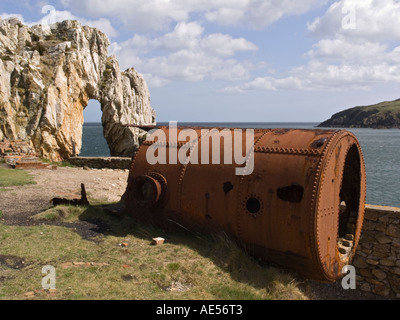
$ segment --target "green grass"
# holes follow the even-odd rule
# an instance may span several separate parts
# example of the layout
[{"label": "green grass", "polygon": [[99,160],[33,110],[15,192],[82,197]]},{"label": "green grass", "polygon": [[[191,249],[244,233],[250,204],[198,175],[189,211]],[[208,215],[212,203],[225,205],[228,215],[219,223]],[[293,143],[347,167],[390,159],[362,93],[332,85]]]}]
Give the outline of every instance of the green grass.
[{"label": "green grass", "polygon": [[89,207],[84,207],[68,205],[58,205],[60,206],[53,207],[43,212],[32,217],[32,220],[39,221],[59,221],[72,222],[78,220],[79,218]]},{"label": "green grass", "polygon": [[[167,233],[152,226],[139,224],[128,216],[117,217],[106,214],[102,205],[94,205],[87,207],[73,207],[63,206],[52,208],[32,218],[38,223],[34,226],[7,226],[0,223],[0,299],[5,300],[23,299],[94,300],[188,300],[192,299],[209,300],[233,300],[307,299],[292,276],[269,266],[264,266],[250,257],[232,241],[223,235],[190,234],[181,232]],[[44,265],[53,265],[56,271],[56,290],[52,293],[41,288],[42,277],[41,270]],[[78,223],[93,223],[93,229],[100,228],[100,232],[89,235],[79,235]],[[158,236],[165,238],[165,244],[157,246],[152,245],[152,238]],[[19,264],[20,268],[13,268],[12,263],[7,265],[3,263],[5,258]],[[65,226],[50,225],[53,221],[66,222]],[[33,294],[26,296],[27,291]]]},{"label": "green grass", "polygon": [[363,111],[371,111],[376,109],[380,111],[378,112],[400,112],[400,100],[396,100],[394,101],[390,101],[382,102],[378,104],[369,106],[361,107]]},{"label": "green grass", "polygon": [[23,170],[13,169],[4,168],[0,168],[0,187],[20,186],[28,184],[35,184],[34,178],[27,172]]},{"label": "green grass", "polygon": [[67,161],[56,162],[45,158],[40,158],[40,161],[44,162],[42,163],[47,163],[51,165],[55,165],[59,167],[68,167],[72,168],[76,167]]}]

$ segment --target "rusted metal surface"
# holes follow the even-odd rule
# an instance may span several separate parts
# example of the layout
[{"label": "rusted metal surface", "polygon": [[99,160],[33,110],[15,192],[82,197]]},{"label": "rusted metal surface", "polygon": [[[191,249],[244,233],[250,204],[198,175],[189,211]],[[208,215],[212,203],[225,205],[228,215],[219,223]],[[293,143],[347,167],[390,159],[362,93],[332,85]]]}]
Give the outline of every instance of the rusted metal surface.
[{"label": "rusted metal surface", "polygon": [[[145,141],[132,161],[125,198],[127,212],[136,218],[167,228],[179,226],[192,230],[221,230],[245,246],[248,252],[263,259],[294,270],[305,276],[325,281],[334,281],[342,277],[342,267],[351,263],[359,241],[364,215],[366,184],[364,160],[361,148],[355,136],[346,130],[290,130],[286,129],[258,130],[254,132],[254,169],[250,175],[236,175],[236,164],[194,164],[189,161],[175,164],[149,164],[146,156],[150,147],[157,143],[159,148],[165,148],[166,154],[172,148],[179,150],[186,142],[159,142]],[[210,137],[198,128],[194,128],[198,136],[196,143],[200,154],[202,149],[201,141]],[[168,138],[170,131],[169,127],[160,127]],[[242,143],[247,139],[243,130]],[[221,153],[225,150],[221,142]],[[185,129],[178,127],[178,133]]]}]

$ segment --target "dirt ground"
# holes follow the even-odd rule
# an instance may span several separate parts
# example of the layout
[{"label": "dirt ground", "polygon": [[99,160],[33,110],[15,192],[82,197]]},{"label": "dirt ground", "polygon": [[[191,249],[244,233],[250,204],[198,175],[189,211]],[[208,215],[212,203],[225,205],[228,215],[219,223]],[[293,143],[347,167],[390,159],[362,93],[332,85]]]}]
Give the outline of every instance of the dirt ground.
[{"label": "dirt ground", "polygon": [[[89,202],[92,200],[100,200],[104,202],[119,202],[126,189],[128,174],[128,170],[94,169],[87,170],[80,168],[58,167],[57,170],[43,169],[28,170],[34,177],[36,184],[17,187],[11,187],[4,191],[0,191],[0,209],[3,213],[3,223],[7,225],[14,225],[27,226],[32,225],[32,221],[29,217],[43,211],[52,206],[51,201],[54,198],[80,198],[81,184],[84,183]],[[382,298],[375,295],[358,290],[344,290],[340,283],[322,283],[306,280],[301,280],[302,287],[308,296],[313,300],[377,300]],[[92,231],[93,225],[89,222],[80,221],[73,225],[76,231],[83,236],[89,236]]]},{"label": "dirt ground", "polygon": [[29,216],[39,213],[52,206],[51,201],[54,198],[80,198],[81,192],[81,184],[84,183],[89,202],[93,200],[107,202],[118,202],[125,191],[127,183],[128,174],[128,170],[94,169],[87,170],[80,168],[58,167],[57,170],[45,169],[37,169],[27,170],[34,178],[37,184],[17,187],[6,188],[10,190],[4,192],[0,192],[0,208],[3,212],[3,217],[6,224],[21,225],[28,225],[31,223]]}]

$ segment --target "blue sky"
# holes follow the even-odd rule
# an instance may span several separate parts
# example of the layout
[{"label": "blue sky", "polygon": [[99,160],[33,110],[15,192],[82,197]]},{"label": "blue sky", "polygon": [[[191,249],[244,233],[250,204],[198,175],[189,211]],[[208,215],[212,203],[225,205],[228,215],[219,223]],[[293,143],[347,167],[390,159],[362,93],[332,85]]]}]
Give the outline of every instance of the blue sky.
[{"label": "blue sky", "polygon": [[[366,105],[400,98],[400,0],[394,0],[202,0],[68,0],[48,1],[26,0],[2,0],[0,4],[0,15],[3,19],[12,16],[17,16],[25,23],[31,25],[46,21],[52,22],[73,19],[100,29],[108,35],[111,43],[108,54],[117,56],[122,69],[133,67],[144,76],[149,87],[153,107],[157,112],[157,121],[226,122],[317,122],[325,120],[338,111],[355,106]],[[97,103],[90,103],[85,112],[85,121],[100,121],[101,113]]]}]

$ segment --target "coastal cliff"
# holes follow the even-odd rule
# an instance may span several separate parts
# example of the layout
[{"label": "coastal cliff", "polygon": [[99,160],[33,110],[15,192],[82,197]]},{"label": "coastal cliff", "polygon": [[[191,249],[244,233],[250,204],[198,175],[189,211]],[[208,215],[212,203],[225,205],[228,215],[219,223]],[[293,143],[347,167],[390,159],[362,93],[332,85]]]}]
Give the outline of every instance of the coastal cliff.
[{"label": "coastal cliff", "polygon": [[139,146],[139,142],[144,132],[138,129],[123,127],[122,124],[155,124],[155,111],[151,108],[149,90],[143,77],[132,68],[121,72],[117,58],[108,55],[109,38],[99,30],[82,25],[76,21],[66,21],[50,25],[37,25],[30,27],[23,25],[16,17],[4,20],[0,19],[0,139],[23,140],[28,141],[41,157],[59,161],[79,154],[82,142],[83,111],[91,98],[97,100],[101,103],[103,131],[112,156],[131,156]]},{"label": "coastal cliff", "polygon": [[394,101],[384,102],[375,105],[351,108],[335,114],[328,120],[320,124],[319,127],[355,128],[368,128],[383,129],[400,128],[400,99]]}]

